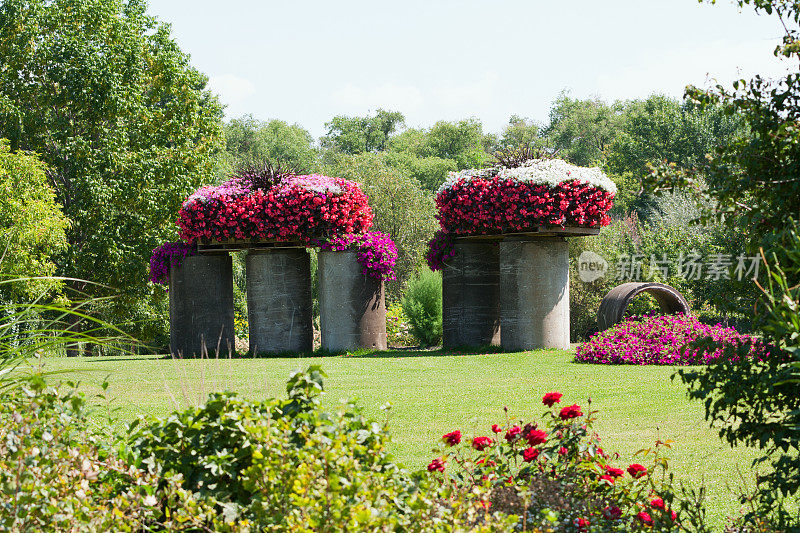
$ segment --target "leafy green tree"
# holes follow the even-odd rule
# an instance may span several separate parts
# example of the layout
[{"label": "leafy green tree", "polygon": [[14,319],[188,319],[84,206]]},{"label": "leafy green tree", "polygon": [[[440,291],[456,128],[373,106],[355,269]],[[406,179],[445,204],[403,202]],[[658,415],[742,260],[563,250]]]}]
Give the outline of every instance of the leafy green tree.
[{"label": "leafy green tree", "polygon": [[386,164],[390,167],[395,168],[403,174],[411,177],[417,180],[420,186],[428,191],[435,192],[445,180],[449,172],[457,170],[457,162],[451,159],[445,159],[437,157],[417,157],[408,153],[398,152],[384,152],[383,157]]},{"label": "leafy green tree", "polygon": [[315,140],[308,131],[296,124],[292,125],[280,120],[271,120],[267,122],[257,121],[251,114],[232,120],[225,125],[224,130],[226,147],[218,178],[226,178],[239,163],[267,160],[289,164],[299,172],[312,172],[317,166],[317,152],[313,145]]},{"label": "leafy green tree", "polygon": [[502,133],[498,141],[498,149],[515,149],[527,147],[534,148],[544,148],[545,140],[540,136],[541,128],[537,123],[529,119],[521,117],[517,115],[512,115]]},{"label": "leafy green tree", "polygon": [[35,155],[22,152],[11,153],[7,140],[0,139],[0,276],[3,280],[18,279],[18,282],[0,285],[0,299],[11,301],[35,298],[60,286],[60,282],[50,279],[19,279],[52,276],[57,272],[52,257],[65,249],[67,243],[65,232],[69,224],[55,200],[55,195],[48,183],[44,165]]},{"label": "leafy green tree", "polygon": [[481,121],[474,119],[467,119],[456,122],[439,121],[430,129],[427,135],[425,153],[421,154],[428,157],[432,156],[447,159],[455,160],[459,169],[483,167],[491,159],[484,146],[484,138]]},{"label": "leafy green tree", "polygon": [[[213,170],[212,154],[220,148],[222,107],[206,88],[207,78],[189,65],[189,59],[171,38],[169,26],[146,14],[145,0],[7,0],[0,4],[0,57],[4,58],[0,74],[0,134],[10,139],[12,149],[36,151],[47,165],[49,182],[72,225],[67,233],[69,248],[60,261],[59,273],[117,287],[122,293],[110,315],[130,317],[144,325],[160,314],[149,302],[155,295],[147,280],[147,263],[152,247],[177,235],[174,220],[183,199],[202,182],[208,182]],[[153,334],[142,325],[140,334]],[[86,287],[95,292],[98,284]]]},{"label": "leafy green tree", "polygon": [[617,110],[598,99],[581,100],[570,98],[566,93],[562,93],[551,106],[548,126],[542,132],[559,157],[579,166],[597,166],[602,162],[604,153],[613,142],[619,130],[619,118]]},{"label": "leafy green tree", "polygon": [[398,127],[405,125],[405,118],[402,113],[378,109],[374,116],[359,117],[337,116],[325,124],[328,133],[321,138],[321,143],[324,148],[336,150],[344,153],[353,155],[365,152],[385,151],[390,136]]}]

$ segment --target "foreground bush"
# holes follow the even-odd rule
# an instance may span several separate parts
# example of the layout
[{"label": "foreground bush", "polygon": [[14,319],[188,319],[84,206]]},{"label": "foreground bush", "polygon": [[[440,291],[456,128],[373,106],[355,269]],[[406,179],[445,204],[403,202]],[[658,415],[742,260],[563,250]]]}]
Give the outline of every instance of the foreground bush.
[{"label": "foreground bush", "polygon": [[[576,362],[607,364],[664,365],[704,364],[718,360],[726,346],[736,347],[749,344],[748,353],[753,356],[764,355],[765,348],[753,338],[747,335],[739,334],[735,329],[718,325],[712,326],[701,323],[695,316],[675,315],[654,315],[652,316],[634,316],[606,330],[593,335],[589,340],[578,347],[575,358]],[[717,345],[716,349],[708,351],[689,350],[683,349],[686,345],[701,338],[712,338]]]}]

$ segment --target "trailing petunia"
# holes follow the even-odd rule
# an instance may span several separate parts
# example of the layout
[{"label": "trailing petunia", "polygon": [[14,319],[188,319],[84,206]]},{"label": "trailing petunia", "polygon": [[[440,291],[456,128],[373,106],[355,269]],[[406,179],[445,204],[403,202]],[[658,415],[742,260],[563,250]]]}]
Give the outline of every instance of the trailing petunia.
[{"label": "trailing petunia", "polygon": [[368,232],[361,235],[347,234],[326,242],[319,242],[319,247],[324,250],[344,251],[353,248],[357,253],[357,259],[362,267],[362,271],[365,275],[384,280],[396,280],[394,269],[398,255],[396,245],[389,235],[378,232]]},{"label": "trailing petunia", "polygon": [[150,259],[150,279],[151,283],[166,285],[169,281],[171,266],[179,266],[184,258],[192,255],[196,255],[197,251],[196,246],[180,242],[168,242],[161,245],[154,249]]}]

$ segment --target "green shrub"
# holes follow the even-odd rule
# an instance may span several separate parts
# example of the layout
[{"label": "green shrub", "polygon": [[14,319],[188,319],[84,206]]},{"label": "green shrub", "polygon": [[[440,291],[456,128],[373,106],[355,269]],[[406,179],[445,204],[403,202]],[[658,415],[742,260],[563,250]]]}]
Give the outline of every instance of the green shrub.
[{"label": "green shrub", "polygon": [[332,413],[320,410],[323,372],[316,366],[305,372],[294,372],[287,385],[288,399],[257,402],[243,400],[230,393],[211,394],[207,404],[143,424],[134,422],[131,435],[132,453],[150,474],[183,481],[183,489],[197,498],[203,509],[215,509],[204,527],[213,530],[242,529],[280,531],[508,531],[517,518],[486,512],[473,494],[459,494],[421,473],[411,474],[395,463],[387,450],[390,439],[385,425],[365,418],[358,407],[348,402]]},{"label": "green shrub", "polygon": [[409,346],[413,344],[414,340],[408,318],[405,314],[400,303],[393,303],[387,307],[386,317],[388,342],[390,346]]},{"label": "green shrub", "polygon": [[419,276],[412,279],[409,283],[402,301],[402,308],[409,321],[413,335],[423,346],[434,346],[440,342],[442,335],[442,279],[440,273],[431,271],[426,268],[420,272]]}]

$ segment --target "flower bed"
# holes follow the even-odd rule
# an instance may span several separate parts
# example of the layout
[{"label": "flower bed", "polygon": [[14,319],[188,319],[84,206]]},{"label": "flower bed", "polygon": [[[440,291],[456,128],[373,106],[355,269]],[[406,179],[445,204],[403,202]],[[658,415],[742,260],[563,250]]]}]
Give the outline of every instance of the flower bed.
[{"label": "flower bed", "polygon": [[681,365],[707,363],[712,362],[722,355],[722,348],[700,355],[698,350],[681,350],[689,343],[705,337],[711,337],[716,344],[737,346],[750,342],[754,343],[749,353],[756,356],[765,355],[766,349],[757,339],[737,332],[732,328],[719,325],[711,326],[701,323],[695,316],[679,315],[648,316],[632,317],[604,331],[597,333],[576,350],[575,362],[607,364],[660,365]]},{"label": "flower bed", "polygon": [[180,242],[167,242],[154,249],[150,261],[150,280],[152,283],[165,285],[169,283],[170,269],[172,265],[179,266],[184,257],[198,254],[196,246]]},{"label": "flower bed", "polygon": [[507,232],[525,232],[541,226],[567,226],[598,227],[607,225],[610,221],[607,213],[612,207],[616,186],[600,169],[574,166],[560,160],[533,159],[515,168],[497,167],[481,170],[465,170],[451,175],[438,191],[436,200],[440,225],[445,232],[462,235],[497,234]]},{"label": "flower bed", "polygon": [[372,226],[373,214],[368,204],[368,199],[357,183],[348,180],[319,175],[285,176],[270,188],[256,188],[246,179],[234,178],[216,187],[202,187],[185,201],[179,213],[178,223],[181,238],[190,243],[200,240],[252,239],[263,240],[297,241],[309,244],[315,239],[329,239],[348,234],[362,234]]}]

